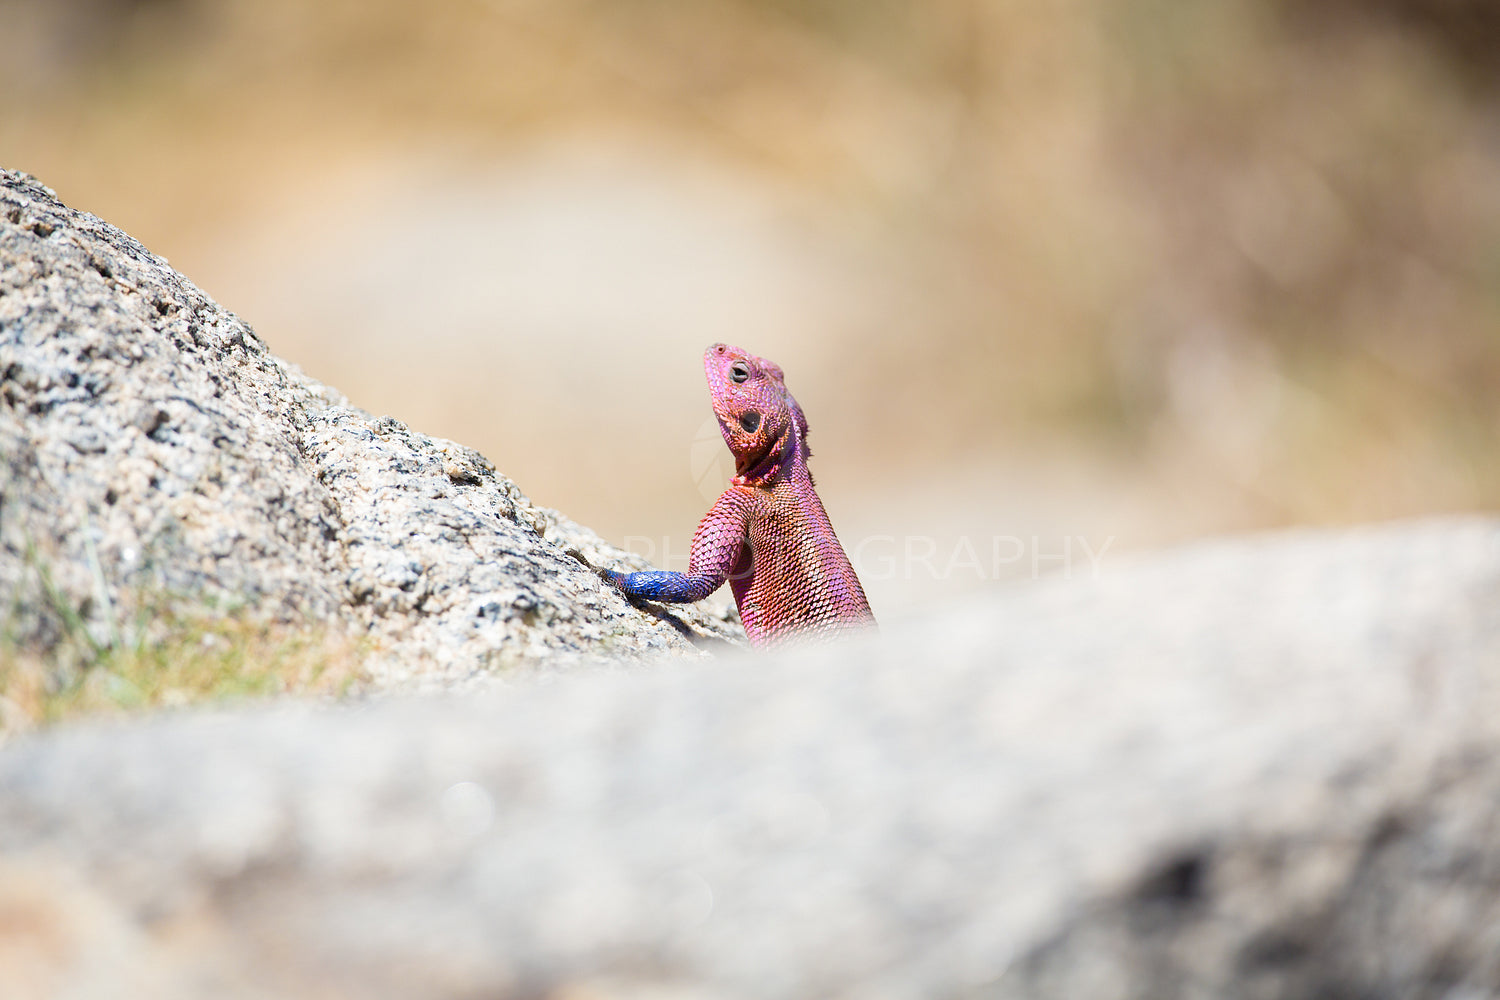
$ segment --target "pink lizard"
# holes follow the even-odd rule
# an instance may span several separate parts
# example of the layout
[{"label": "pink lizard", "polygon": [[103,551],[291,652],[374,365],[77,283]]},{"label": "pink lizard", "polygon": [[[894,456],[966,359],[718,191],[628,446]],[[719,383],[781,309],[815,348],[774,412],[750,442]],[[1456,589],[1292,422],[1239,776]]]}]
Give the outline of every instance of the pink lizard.
[{"label": "pink lizard", "polygon": [[701,601],[728,579],[748,638],[757,647],[793,638],[831,636],[876,625],[859,580],[835,534],[808,469],[807,420],[786,387],[780,366],[722,342],[706,350],[704,364],[712,404],[724,438],[735,459],[737,475],[699,524],[693,540],[688,572],[604,572],[605,578],[629,596],[667,602]]}]

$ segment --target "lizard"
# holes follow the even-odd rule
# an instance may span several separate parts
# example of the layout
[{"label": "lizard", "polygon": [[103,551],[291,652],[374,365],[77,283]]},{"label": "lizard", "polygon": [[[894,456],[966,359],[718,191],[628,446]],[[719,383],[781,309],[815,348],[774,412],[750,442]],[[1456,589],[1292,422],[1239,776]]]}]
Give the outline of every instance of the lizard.
[{"label": "lizard", "polygon": [[802,410],[786,388],[782,368],[740,348],[718,343],[705,350],[704,367],[713,409],[723,437],[736,463],[736,475],[696,528],[687,572],[651,571],[628,573],[603,569],[602,576],[629,597],[665,602],[690,602],[704,599],[728,580],[751,646],[770,646],[789,639],[833,636],[875,626],[875,620],[860,582],[833,529],[809,470],[808,424]]}]

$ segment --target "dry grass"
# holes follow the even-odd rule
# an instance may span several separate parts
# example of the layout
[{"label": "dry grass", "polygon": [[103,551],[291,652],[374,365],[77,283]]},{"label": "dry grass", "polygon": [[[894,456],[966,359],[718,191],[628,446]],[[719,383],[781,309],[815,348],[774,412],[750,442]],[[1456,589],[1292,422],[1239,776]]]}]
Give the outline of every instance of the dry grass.
[{"label": "dry grass", "polygon": [[97,647],[80,635],[48,655],[0,642],[0,742],[45,725],[85,715],[114,714],[157,708],[289,695],[338,697],[362,679],[362,646],[334,631],[277,624],[241,614],[221,616],[168,614],[151,624],[151,638],[128,644]]}]

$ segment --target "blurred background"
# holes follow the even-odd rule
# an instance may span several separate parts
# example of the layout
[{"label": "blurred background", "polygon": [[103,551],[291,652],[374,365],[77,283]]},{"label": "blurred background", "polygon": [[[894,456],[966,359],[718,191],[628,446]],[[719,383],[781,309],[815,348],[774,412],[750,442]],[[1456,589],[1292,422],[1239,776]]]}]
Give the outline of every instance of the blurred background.
[{"label": "blurred background", "polygon": [[1500,5],[1478,0],[407,0],[0,0],[0,164],[34,173],[69,203],[120,225],[253,325],[273,350],[370,410],[478,448],[531,496],[670,568],[683,568],[693,527],[732,471],[710,418],[699,356],[723,339],[780,362],[809,419],[819,489],[883,619],[897,619],[958,592],[1040,572],[1085,573],[1129,552],[1214,533],[1491,508],[1500,500]]}]

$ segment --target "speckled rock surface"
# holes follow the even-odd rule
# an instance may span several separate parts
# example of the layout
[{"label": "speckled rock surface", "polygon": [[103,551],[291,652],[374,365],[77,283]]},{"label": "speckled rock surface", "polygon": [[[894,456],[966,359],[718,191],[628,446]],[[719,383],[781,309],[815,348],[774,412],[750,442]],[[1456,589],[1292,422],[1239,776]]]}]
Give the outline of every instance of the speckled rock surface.
[{"label": "speckled rock surface", "polygon": [[130,608],[144,598],[254,607],[288,620],[326,622],[370,636],[377,680],[394,686],[451,686],[505,664],[566,662],[593,655],[627,659],[742,638],[738,626],[690,607],[669,620],[635,610],[565,551],[572,548],[599,564],[645,567],[554,512],[538,508],[476,452],[351,408],[339,394],[272,356],[250,328],[119,229],[62,205],[50,191],[23,174],[0,170],[0,591],[7,599],[0,626],[23,643],[50,648],[63,640],[70,609],[98,643],[131,626]]},{"label": "speckled rock surface", "polygon": [[395,699],[352,710],[287,709],[82,726],[22,740],[0,753],[0,989],[6,996],[692,998],[1458,998],[1500,994],[1500,521],[1454,520],[1232,541],[1115,565],[1101,581],[1059,581],[979,598],[932,621],[845,646],[655,670],[546,674],[470,700]]}]

